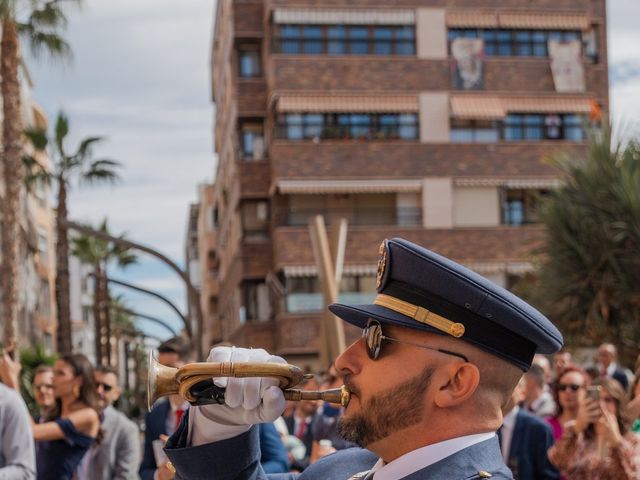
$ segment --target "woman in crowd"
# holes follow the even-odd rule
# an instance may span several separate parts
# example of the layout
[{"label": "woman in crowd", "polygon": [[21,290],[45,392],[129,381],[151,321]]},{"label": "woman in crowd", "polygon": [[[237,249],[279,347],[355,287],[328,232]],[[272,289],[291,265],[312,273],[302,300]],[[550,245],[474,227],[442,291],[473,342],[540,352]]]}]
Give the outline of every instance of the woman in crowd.
[{"label": "woman in crowd", "polygon": [[640,369],[637,369],[635,373],[635,379],[630,388],[630,400],[627,406],[627,417],[631,424],[631,430],[636,433],[640,433]]},{"label": "woman in crowd", "polygon": [[[32,425],[35,442],[39,442],[36,454],[37,480],[71,480],[76,469],[85,453],[97,439],[100,431],[100,422],[96,402],[93,369],[88,359],[83,354],[70,354],[62,357],[55,362],[53,384],[56,404],[44,422]],[[18,380],[21,365],[5,354],[1,371],[6,383],[19,391]]]},{"label": "woman in crowd", "polygon": [[551,425],[553,432],[554,440],[558,440],[562,436],[564,429],[563,425],[570,421],[574,421],[577,417],[579,404],[579,397],[586,387],[590,383],[590,379],[586,373],[580,368],[571,364],[561,371],[553,388],[554,398],[557,410],[555,415],[547,418],[547,422]]},{"label": "woman in crowd", "polygon": [[571,479],[626,480],[638,479],[640,475],[640,437],[627,430],[623,416],[626,396],[624,391],[617,381],[609,378],[604,378],[593,383],[601,386],[599,401],[580,393],[578,413],[575,421],[565,422],[563,435],[549,450],[549,459],[566,477]]}]

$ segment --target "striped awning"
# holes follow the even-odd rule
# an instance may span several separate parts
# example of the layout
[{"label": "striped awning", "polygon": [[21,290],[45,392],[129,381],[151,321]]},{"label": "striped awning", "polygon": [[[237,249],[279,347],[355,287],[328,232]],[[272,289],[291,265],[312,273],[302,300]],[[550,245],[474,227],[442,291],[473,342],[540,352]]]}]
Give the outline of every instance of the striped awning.
[{"label": "striped awning", "polygon": [[574,96],[527,97],[521,96],[512,96],[500,97],[488,95],[452,95],[450,99],[451,114],[453,118],[471,120],[494,120],[503,118],[509,113],[554,113],[559,114],[564,113],[589,114],[592,110],[593,101],[591,98]]},{"label": "striped awning", "polygon": [[[311,277],[318,276],[318,267],[315,265],[288,265],[283,267],[283,272],[285,277]],[[365,276],[369,275],[372,276],[377,273],[377,264],[354,264],[350,265],[348,264],[343,266],[343,276]]]},{"label": "striped awning", "polygon": [[524,29],[540,29],[547,30],[551,29],[564,30],[587,30],[589,26],[589,16],[581,14],[548,14],[513,12],[499,12],[483,10],[466,10],[451,10],[447,12],[446,20],[448,27],[461,28],[501,28]]},{"label": "striped awning", "polygon": [[378,113],[391,112],[395,113],[406,112],[418,112],[418,97],[414,95],[348,95],[334,94],[314,95],[282,94],[277,100],[276,111],[281,112],[301,113],[306,112],[365,112]]},{"label": "striped awning", "polygon": [[510,189],[550,189],[559,187],[563,184],[560,179],[553,177],[532,177],[510,178],[482,177],[459,177],[454,180],[454,186],[459,187],[502,187]]},{"label": "striped awning", "polygon": [[534,271],[535,267],[530,262],[486,262],[468,263],[464,262],[465,266],[479,274],[483,275],[500,273],[504,272],[509,274],[520,275]]},{"label": "striped awning", "polygon": [[320,24],[324,25],[335,24],[366,25],[410,25],[415,24],[415,10],[403,9],[382,9],[378,10],[368,9],[321,9],[277,8],[274,12],[274,22],[277,24]]},{"label": "striped awning", "polygon": [[589,27],[589,20],[586,15],[546,14],[500,13],[499,18],[499,26],[503,28],[524,29],[544,29],[553,30],[557,29],[564,30],[587,30]]},{"label": "striped awning", "polygon": [[506,116],[505,108],[500,98],[492,96],[478,96],[463,95],[459,96],[452,96],[450,100],[451,113],[454,118],[463,119],[486,120],[492,120],[501,119]]},{"label": "striped awning", "polygon": [[554,96],[552,97],[506,97],[502,99],[506,110],[509,112],[534,113],[590,113],[592,109],[593,100],[590,98],[571,96]]},{"label": "striped awning", "polygon": [[422,181],[418,179],[377,180],[373,179],[369,180],[279,180],[276,184],[280,193],[285,194],[319,194],[342,193],[387,193],[410,192],[420,192],[422,188]]}]

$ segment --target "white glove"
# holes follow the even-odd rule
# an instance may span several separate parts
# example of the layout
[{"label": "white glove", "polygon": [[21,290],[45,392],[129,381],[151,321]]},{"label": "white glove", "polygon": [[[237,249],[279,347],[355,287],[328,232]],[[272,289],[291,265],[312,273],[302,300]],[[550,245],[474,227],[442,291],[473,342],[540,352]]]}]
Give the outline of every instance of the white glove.
[{"label": "white glove", "polygon": [[[266,377],[243,378],[222,377],[215,377],[214,384],[225,389],[225,405],[207,405],[190,408],[189,419],[189,431],[191,439],[190,443],[194,446],[223,440],[237,436],[249,430],[252,424],[272,422],[281,415],[285,407],[285,399],[282,391],[278,386],[278,379]],[[274,356],[262,349],[248,349],[232,347],[214,347],[207,358],[208,362],[260,362],[287,363],[280,357]]]}]

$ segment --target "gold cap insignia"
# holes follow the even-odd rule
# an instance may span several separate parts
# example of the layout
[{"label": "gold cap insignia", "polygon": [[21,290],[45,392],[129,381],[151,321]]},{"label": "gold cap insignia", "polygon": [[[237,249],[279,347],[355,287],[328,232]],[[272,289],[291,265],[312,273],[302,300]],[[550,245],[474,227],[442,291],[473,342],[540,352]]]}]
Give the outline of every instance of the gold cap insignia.
[{"label": "gold cap insignia", "polygon": [[492,474],[486,471],[479,471],[478,473],[478,477],[481,478],[491,478],[492,476]]},{"label": "gold cap insignia", "polygon": [[378,261],[378,264],[376,278],[376,289],[380,289],[382,285],[382,281],[384,276],[387,265],[387,254],[386,239],[380,244],[379,251],[380,257]]},{"label": "gold cap insignia", "polygon": [[464,335],[465,331],[465,328],[463,324],[459,323],[453,323],[449,328],[449,332],[453,337],[458,338],[459,338]]}]

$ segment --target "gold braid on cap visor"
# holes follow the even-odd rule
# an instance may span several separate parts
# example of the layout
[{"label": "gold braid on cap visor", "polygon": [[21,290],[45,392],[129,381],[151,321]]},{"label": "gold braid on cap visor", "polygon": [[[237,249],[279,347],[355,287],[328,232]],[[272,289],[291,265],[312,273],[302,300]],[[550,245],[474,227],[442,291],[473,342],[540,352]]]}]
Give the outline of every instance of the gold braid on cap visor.
[{"label": "gold braid on cap visor", "polygon": [[419,322],[433,327],[456,338],[462,337],[465,332],[465,328],[463,324],[457,322],[453,322],[439,315],[424,308],[385,294],[377,294],[374,304],[384,307],[409,317]]}]

